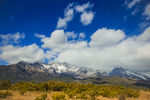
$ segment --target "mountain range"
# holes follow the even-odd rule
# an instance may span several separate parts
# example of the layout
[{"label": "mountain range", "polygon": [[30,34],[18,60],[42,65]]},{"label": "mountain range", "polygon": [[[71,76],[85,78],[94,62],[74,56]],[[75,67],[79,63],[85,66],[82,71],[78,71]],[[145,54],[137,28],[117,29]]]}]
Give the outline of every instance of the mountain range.
[{"label": "mountain range", "polygon": [[75,65],[73,65],[66,63],[57,63],[55,62],[48,64],[41,63],[37,62],[33,63],[29,63],[24,61],[21,61],[16,64],[6,65],[0,65],[0,80],[3,80],[8,79],[14,81],[14,80],[27,81],[33,80],[40,81],[48,80],[52,79],[56,77],[68,77],[74,79],[83,79],[93,77],[105,76],[112,77],[116,76],[119,77],[123,77],[133,79],[148,81],[150,81],[150,77],[147,76],[140,73],[134,72],[127,69],[123,69],[122,67],[118,67],[114,68],[111,72],[108,73],[104,71],[91,69],[91,68],[84,67],[80,67]]}]

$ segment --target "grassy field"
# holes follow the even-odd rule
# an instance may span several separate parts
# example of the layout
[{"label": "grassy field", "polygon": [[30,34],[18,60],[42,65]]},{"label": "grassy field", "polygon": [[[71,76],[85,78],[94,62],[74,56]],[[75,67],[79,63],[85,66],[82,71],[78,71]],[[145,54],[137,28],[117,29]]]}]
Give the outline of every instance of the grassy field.
[{"label": "grassy field", "polygon": [[[65,100],[84,100],[82,99],[72,99],[70,98],[62,92],[47,92],[33,91],[29,91],[27,92],[23,95],[21,95],[19,91],[14,91],[10,90],[11,91],[8,91],[12,93],[12,95],[5,98],[0,98],[0,100],[35,100],[35,99],[43,94],[47,94],[46,100],[55,100],[51,97],[54,95],[59,94],[57,95],[64,94],[65,96]],[[140,96],[137,98],[126,98],[126,100],[149,100],[150,98],[150,92],[144,91],[141,90],[140,92]],[[100,96],[97,96],[96,95],[95,100],[118,100],[120,99],[116,97],[114,98],[109,98]],[[90,96],[87,96],[89,97],[85,100],[91,100]],[[2,92],[6,92],[6,90],[1,90],[0,93]],[[62,99],[57,99],[60,100],[64,100]]]}]

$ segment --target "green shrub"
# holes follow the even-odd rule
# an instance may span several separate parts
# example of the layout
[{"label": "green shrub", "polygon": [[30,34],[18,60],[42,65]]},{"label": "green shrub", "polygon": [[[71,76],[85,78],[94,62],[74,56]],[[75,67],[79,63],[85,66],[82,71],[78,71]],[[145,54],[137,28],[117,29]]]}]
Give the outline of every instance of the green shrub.
[{"label": "green shrub", "polygon": [[66,86],[67,85],[63,82],[54,82],[56,83],[52,85],[51,88],[53,91],[61,91],[65,90]]},{"label": "green shrub", "polygon": [[22,90],[18,93],[20,93],[20,95],[24,95],[27,91],[26,90]]},{"label": "green shrub", "polygon": [[76,97],[76,99],[87,99],[87,95],[85,94],[84,94],[80,93],[82,94],[77,94]]},{"label": "green shrub", "polygon": [[42,94],[42,95],[34,99],[35,100],[46,100],[47,96],[47,94]]},{"label": "green shrub", "polygon": [[73,98],[76,94],[75,92],[67,92],[69,93],[65,93],[67,94],[69,98]]},{"label": "green shrub", "polygon": [[8,91],[4,92],[0,92],[0,98],[5,98],[12,95],[12,93]]},{"label": "green shrub", "polygon": [[47,83],[43,83],[39,86],[39,90],[42,91],[48,91],[48,84]]},{"label": "green shrub", "polygon": [[66,100],[66,98],[64,94],[54,94],[52,97],[53,100]]},{"label": "green shrub", "polygon": [[64,92],[67,94],[69,98],[73,98],[77,93],[76,89],[70,90],[72,89],[68,89]]}]

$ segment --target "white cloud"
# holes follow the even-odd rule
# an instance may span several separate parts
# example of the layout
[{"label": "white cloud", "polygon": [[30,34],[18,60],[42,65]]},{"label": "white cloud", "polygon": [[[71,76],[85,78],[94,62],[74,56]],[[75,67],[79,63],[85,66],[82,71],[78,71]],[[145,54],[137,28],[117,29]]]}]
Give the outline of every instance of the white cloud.
[{"label": "white cloud", "polygon": [[142,33],[144,34],[142,34],[138,36],[137,35],[137,40],[142,41],[149,41],[150,39],[150,27],[149,27]]},{"label": "white cloud", "polygon": [[68,42],[77,42],[77,40],[81,41],[82,40],[86,37],[85,33],[80,32],[82,33],[74,33],[73,31],[71,32],[65,32],[66,37],[71,41]]},{"label": "white cloud", "polygon": [[[59,54],[61,52],[66,51],[64,50],[75,48],[79,46],[75,44],[78,44],[80,42],[82,43],[83,41],[81,40],[85,38],[85,34],[83,33],[77,34],[73,32],[64,32],[64,30],[56,30],[52,32],[50,37],[45,37],[41,39],[41,42],[43,42],[42,47],[42,48],[51,49],[49,50],[53,53],[51,54]],[[80,41],[78,41],[79,38]],[[75,40],[76,38],[77,40]]]},{"label": "white cloud", "polygon": [[89,43],[91,47],[103,47],[115,45],[117,43],[121,40],[125,38],[125,36],[124,32],[120,30],[116,30],[112,29],[102,28],[103,29],[99,29],[91,36],[91,40],[90,43]]},{"label": "white cloud", "polygon": [[38,38],[44,38],[46,36],[38,33],[35,33],[34,36]]},{"label": "white cloud", "polygon": [[79,21],[81,21],[83,25],[87,25],[91,23],[94,17],[94,13],[92,12],[83,12],[81,15],[81,20]]},{"label": "white cloud", "polygon": [[18,32],[14,34],[0,34],[1,44],[4,45],[16,43],[19,43],[21,39],[24,39],[25,38],[25,34],[23,32],[22,34],[19,32]]},{"label": "white cloud", "polygon": [[47,48],[55,51],[60,51],[66,48],[67,39],[63,30],[55,30],[55,31],[51,33],[51,37],[46,37],[41,39],[42,43],[43,42],[42,46],[43,48]]},{"label": "white cloud", "polygon": [[57,28],[66,28],[67,26],[67,21],[65,19],[59,18],[57,25]]},{"label": "white cloud", "polygon": [[66,28],[67,27],[67,23],[73,19],[74,13],[74,9],[70,8],[72,7],[72,4],[69,4],[65,10],[64,14],[64,18],[59,18],[57,24],[57,28]]},{"label": "white cloud", "polygon": [[1,47],[0,51],[1,51],[0,55],[0,59],[4,60],[11,64],[14,63],[16,63],[22,60],[24,61],[31,62],[41,61],[43,60],[45,55],[43,49],[39,48],[36,44],[31,44],[33,45],[23,46],[24,47],[10,45],[4,46]]},{"label": "white cloud", "polygon": [[64,18],[59,17],[58,20],[57,24],[57,28],[59,29],[63,28],[61,29],[66,29],[67,27],[68,22],[70,22],[74,17],[75,12],[81,13],[81,21],[83,25],[87,25],[91,23],[93,19],[94,15],[95,14],[91,11],[90,7],[91,8],[94,6],[89,3],[87,3],[82,5],[78,5],[76,4],[75,6],[75,3],[72,3],[68,5],[64,12]]},{"label": "white cloud", "polygon": [[[68,36],[74,36],[75,32],[69,33],[63,31],[65,30],[56,30],[52,33],[50,37],[42,37],[41,39],[42,43],[43,41],[42,48],[47,48],[45,52],[35,44],[30,45],[21,47],[13,46],[12,45],[2,46],[0,48],[1,53],[0,54],[0,59],[7,61],[10,63],[15,63],[21,60],[23,60],[29,62],[41,61],[47,58],[50,62],[53,58],[55,62],[56,61],[61,62],[66,62],[72,64],[89,67],[92,68],[97,68],[102,70],[109,71],[114,67],[120,66],[126,68],[136,71],[147,73],[150,71],[150,56],[149,52],[150,48],[150,27],[149,27],[141,34],[136,36],[126,37],[124,32],[120,30],[110,29],[105,28],[99,29],[91,35],[91,39],[89,42],[81,40],[75,40],[75,42],[69,42],[71,41],[66,39],[69,37],[65,34],[72,34]],[[84,37],[83,33],[77,35],[78,39],[80,37]]]},{"label": "white cloud", "polygon": [[146,17],[147,21],[148,20],[150,19],[150,2],[146,7],[144,13],[143,13]]},{"label": "white cloud", "polygon": [[132,0],[127,6],[129,9],[136,5],[139,1],[140,3],[140,0]]},{"label": "white cloud", "polygon": [[74,11],[71,7],[70,9],[66,9],[64,14],[66,18],[67,22],[68,21],[72,20],[74,13]]},{"label": "white cloud", "polygon": [[73,31],[71,32],[66,32],[66,34],[65,34],[67,38],[72,38],[73,39],[77,38],[77,33],[76,35]]},{"label": "white cloud", "polygon": [[87,9],[92,7],[94,5],[90,5],[90,3],[88,3],[81,5],[77,5],[75,6],[75,10],[78,12],[83,12]]},{"label": "white cloud", "polygon": [[[98,30],[91,36],[91,40],[89,43],[85,41],[79,41],[75,43],[69,44],[68,43],[68,48],[58,54],[58,56],[55,60],[55,61],[62,62],[66,62],[77,65],[81,66],[85,66],[93,68],[97,68],[102,70],[109,71],[114,67],[120,66],[126,68],[128,68],[132,70],[147,73],[149,70],[150,72],[150,56],[149,52],[150,48],[150,39],[149,35],[150,31],[150,27],[149,27],[141,34],[137,36],[127,37],[126,39],[124,31],[119,30],[109,29],[103,28]],[[95,44],[96,42],[96,46]]]}]

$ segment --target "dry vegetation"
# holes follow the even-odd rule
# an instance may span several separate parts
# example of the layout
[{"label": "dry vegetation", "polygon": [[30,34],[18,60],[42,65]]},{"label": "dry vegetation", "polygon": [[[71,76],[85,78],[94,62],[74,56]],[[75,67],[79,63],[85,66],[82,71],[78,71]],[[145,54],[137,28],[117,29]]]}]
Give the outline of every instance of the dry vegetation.
[{"label": "dry vegetation", "polygon": [[[0,100],[36,100],[36,98],[41,96],[43,94],[47,94],[46,100],[84,100],[82,99],[74,99],[70,98],[62,92],[47,92],[33,91],[29,91],[24,94],[25,95],[20,95],[19,91],[14,91],[10,90],[9,92],[13,93],[12,94],[12,95],[5,98],[0,98]],[[126,100],[149,100],[150,98],[150,92],[144,91],[140,91],[140,96],[137,98],[126,98]],[[119,98],[115,97],[116,98],[111,98],[99,96],[95,96],[97,97],[94,99],[99,100],[119,100]],[[65,98],[67,99],[55,99],[51,98],[55,95],[56,97],[56,95],[60,95],[61,94],[65,95]],[[85,100],[91,100],[91,99],[88,95],[88,98]],[[1,90],[0,93],[2,92],[6,92],[6,90]]]},{"label": "dry vegetation", "polygon": [[120,86],[108,85],[100,85],[88,84],[72,83],[56,82],[52,81],[39,83],[29,82],[21,82],[12,85],[9,81],[2,81],[4,82],[0,82],[0,100],[84,100],[82,99],[87,100],[150,100],[150,92],[142,90],[131,89]]}]

